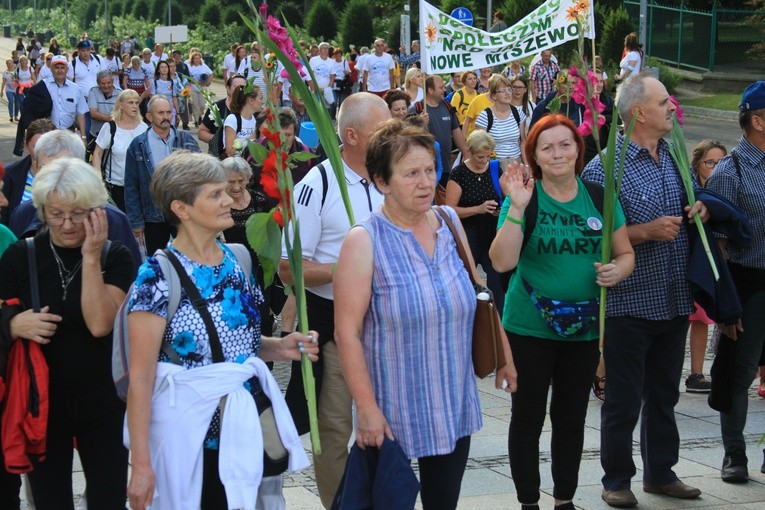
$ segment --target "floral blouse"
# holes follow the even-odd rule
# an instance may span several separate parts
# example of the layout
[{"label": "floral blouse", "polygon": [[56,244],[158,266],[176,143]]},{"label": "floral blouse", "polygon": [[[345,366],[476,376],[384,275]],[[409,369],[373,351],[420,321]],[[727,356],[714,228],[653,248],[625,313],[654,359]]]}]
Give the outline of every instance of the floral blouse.
[{"label": "floral blouse", "polygon": [[[202,265],[193,261],[171,246],[171,248],[206,301],[220,340],[225,360],[231,362],[242,362],[251,356],[257,356],[261,347],[260,313],[258,308],[264,299],[252,276],[246,283],[244,273],[238,263],[235,255],[223,244],[219,243],[224,253],[223,261],[215,266]],[[189,368],[204,366],[213,363],[212,354],[205,324],[201,316],[194,308],[185,290],[181,289],[181,297],[177,310],[167,325],[163,339],[179,356],[184,367]],[[146,311],[167,319],[168,307],[168,284],[155,257],[150,257],[140,266],[130,299],[130,312]],[[220,412],[216,410],[205,440],[205,448],[217,448],[219,434]],[[253,394],[260,389],[255,378],[244,384]],[[160,350],[157,361],[170,362],[169,358]]]}]

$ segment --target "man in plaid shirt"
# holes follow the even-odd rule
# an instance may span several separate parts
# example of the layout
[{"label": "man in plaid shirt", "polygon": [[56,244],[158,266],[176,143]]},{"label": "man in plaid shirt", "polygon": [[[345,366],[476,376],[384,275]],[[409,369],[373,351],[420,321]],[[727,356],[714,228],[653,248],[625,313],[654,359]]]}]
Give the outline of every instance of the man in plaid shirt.
[{"label": "man in plaid shirt", "polygon": [[554,82],[556,77],[560,70],[559,66],[551,60],[552,54],[551,50],[545,50],[540,53],[541,59],[531,67],[530,74],[530,81],[532,82],[533,94],[533,101],[538,102],[545,99],[552,91],[554,87]]},{"label": "man in plaid shirt", "polygon": [[[608,373],[607,396],[601,411],[601,463],[604,470],[602,498],[612,507],[635,507],[638,502],[630,487],[636,468],[632,457],[634,429],[641,415],[641,451],[643,463],[643,491],[678,498],[697,498],[702,492],[681,482],[672,468],[678,462],[680,441],[674,410],[679,398],[679,386],[683,364],[689,313],[693,311],[691,292],[686,279],[689,250],[688,231],[690,219],[697,211],[705,222],[710,214],[701,201],[687,207],[681,176],[669,153],[667,142],[662,138],[672,130],[675,108],[662,82],[642,74],[629,77],[619,89],[616,102],[625,125],[636,116],[636,124],[626,152],[625,165],[619,199],[627,219],[628,236],[635,250],[635,269],[632,275],[608,291],[603,355]],[[601,183],[605,180],[601,160],[597,156],[585,168],[582,179]],[[623,134],[619,134],[613,149],[619,153],[624,142]]]}]

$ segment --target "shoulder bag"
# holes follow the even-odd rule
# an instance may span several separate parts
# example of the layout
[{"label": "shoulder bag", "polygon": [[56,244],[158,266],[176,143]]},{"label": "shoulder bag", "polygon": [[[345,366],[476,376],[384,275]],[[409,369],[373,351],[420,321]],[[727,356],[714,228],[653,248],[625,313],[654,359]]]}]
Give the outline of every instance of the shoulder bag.
[{"label": "shoulder bag", "polygon": [[464,265],[476,293],[477,304],[473,328],[472,355],[475,373],[479,378],[483,378],[508,364],[505,358],[500,327],[500,319],[494,301],[492,292],[474,279],[465,248],[454,224],[446,213],[439,207],[434,208],[449,228],[454,238],[459,255]]}]

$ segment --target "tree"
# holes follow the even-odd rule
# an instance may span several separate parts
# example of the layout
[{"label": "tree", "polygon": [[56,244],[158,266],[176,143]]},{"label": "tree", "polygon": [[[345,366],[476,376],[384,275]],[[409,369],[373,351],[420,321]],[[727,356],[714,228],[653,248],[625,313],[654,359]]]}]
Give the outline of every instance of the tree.
[{"label": "tree", "polygon": [[337,33],[337,22],[334,7],[328,0],[316,0],[313,4],[307,15],[306,28],[310,36],[316,39],[329,40],[333,39]]},{"label": "tree", "polygon": [[281,21],[286,20],[291,26],[301,26],[303,22],[303,11],[296,3],[289,1],[281,4],[278,9],[276,17]]},{"label": "tree", "polygon": [[[401,45],[401,20],[400,16],[396,16],[389,31],[387,40],[389,47],[397,51]],[[410,16],[410,40],[415,40],[419,39],[419,29],[417,21],[414,17]],[[411,48],[407,48],[407,52],[411,52]]]},{"label": "tree", "polygon": [[620,62],[625,36],[635,30],[633,22],[626,10],[620,7],[611,11],[606,20],[600,42],[599,50],[603,63],[607,68],[611,68]]},{"label": "tree", "polygon": [[204,22],[214,27],[220,26],[221,20],[221,11],[220,6],[217,0],[206,0],[202,6],[199,13],[199,21]]},{"label": "tree", "polygon": [[95,21],[97,17],[99,6],[100,8],[100,3],[94,1],[90,1],[87,5],[84,18],[84,25],[88,26],[92,25]]},{"label": "tree", "polygon": [[183,14],[183,10],[177,1],[173,1],[171,5],[171,21],[170,19],[172,25],[182,25],[184,18]]},{"label": "tree", "polygon": [[468,9],[472,13],[474,17],[479,15],[478,6],[476,0],[441,0],[439,7],[440,10],[448,14],[449,14],[455,9],[459,7],[463,7]]},{"label": "tree", "polygon": [[223,11],[222,22],[225,25],[233,25],[242,23],[242,19],[239,13],[239,9],[234,6],[229,6]]},{"label": "tree", "polygon": [[167,0],[151,0],[150,5],[150,10],[148,16],[149,20],[159,22],[160,25],[165,25],[167,22]]},{"label": "tree", "polygon": [[543,2],[543,0],[506,0],[503,10],[504,19],[508,26],[513,26],[540,6]]},{"label": "tree", "polygon": [[[136,0],[133,4],[132,11],[132,15],[137,19],[146,19],[149,11],[149,5],[147,0]],[[126,0],[125,5],[125,12],[129,8],[129,4]]]},{"label": "tree", "polygon": [[358,47],[368,44],[371,35],[374,34],[373,23],[373,12],[367,0],[351,0],[342,16],[341,37],[343,46],[347,48],[352,44]]}]

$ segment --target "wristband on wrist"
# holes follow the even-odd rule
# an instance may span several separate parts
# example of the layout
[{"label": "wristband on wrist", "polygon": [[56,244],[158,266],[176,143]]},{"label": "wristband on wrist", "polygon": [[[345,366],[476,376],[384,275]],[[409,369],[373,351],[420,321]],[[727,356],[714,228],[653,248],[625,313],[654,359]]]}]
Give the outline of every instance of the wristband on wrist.
[{"label": "wristband on wrist", "polygon": [[510,222],[515,224],[522,225],[525,220],[525,216],[520,219],[518,219],[510,215],[510,213],[512,209],[509,209],[507,214],[506,217],[506,221],[510,221]]}]

